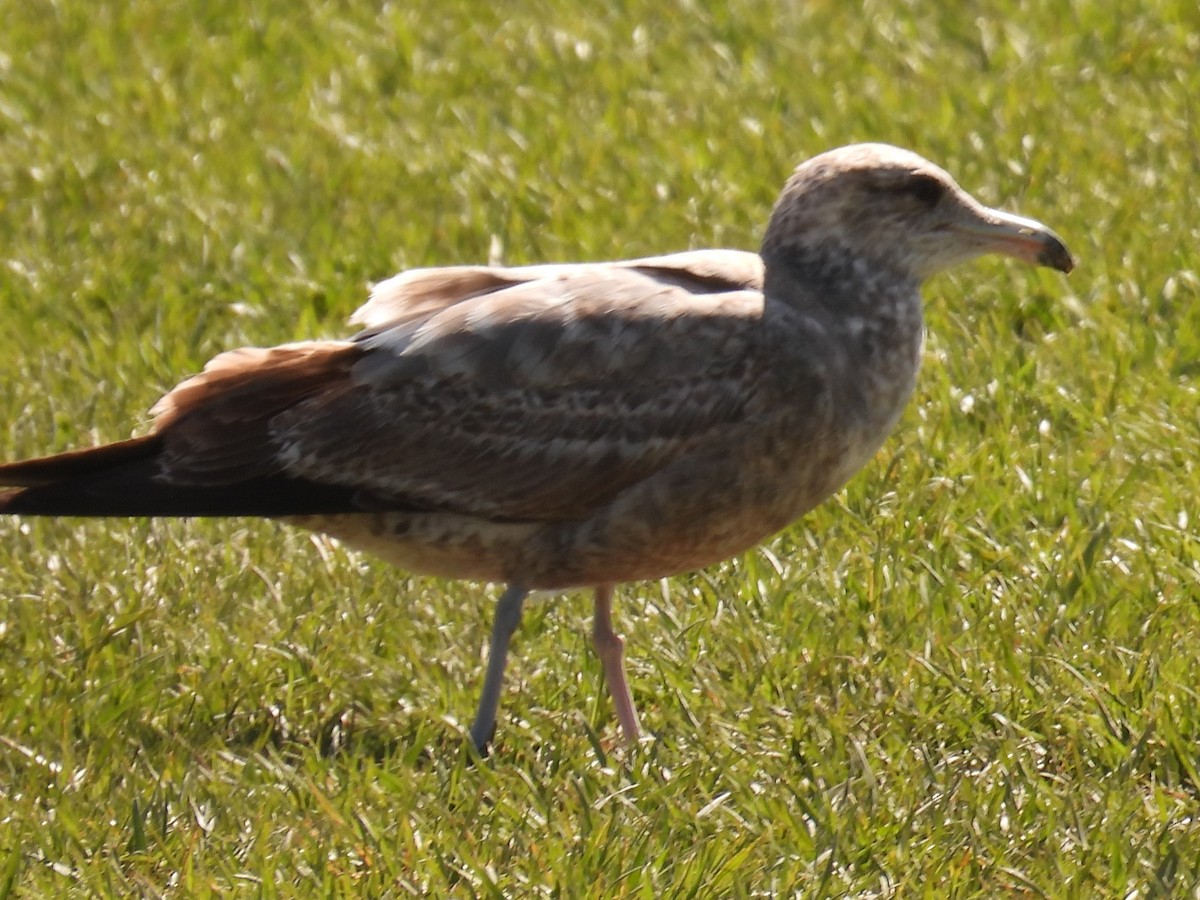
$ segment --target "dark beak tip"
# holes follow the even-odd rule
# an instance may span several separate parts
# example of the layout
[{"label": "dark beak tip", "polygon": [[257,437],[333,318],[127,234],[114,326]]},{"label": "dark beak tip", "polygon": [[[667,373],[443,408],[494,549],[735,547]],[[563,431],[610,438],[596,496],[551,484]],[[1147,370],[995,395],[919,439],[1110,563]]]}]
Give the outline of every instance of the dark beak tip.
[{"label": "dark beak tip", "polygon": [[1047,243],[1038,256],[1039,263],[1043,265],[1057,270],[1068,275],[1075,267],[1075,260],[1063,242],[1057,239],[1052,239]]}]

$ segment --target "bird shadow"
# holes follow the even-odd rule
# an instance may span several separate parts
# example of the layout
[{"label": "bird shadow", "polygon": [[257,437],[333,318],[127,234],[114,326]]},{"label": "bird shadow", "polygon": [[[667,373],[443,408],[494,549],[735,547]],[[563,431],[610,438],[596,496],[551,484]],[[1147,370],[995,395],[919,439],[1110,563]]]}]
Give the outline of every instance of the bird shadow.
[{"label": "bird shadow", "polygon": [[453,722],[421,714],[377,715],[365,703],[353,702],[327,713],[314,727],[292,723],[275,703],[229,717],[236,725],[227,719],[226,743],[231,749],[269,753],[279,761],[292,766],[299,765],[304,759],[314,757],[325,760],[367,759],[377,764],[398,763],[420,770],[461,757],[468,766],[487,760],[488,752],[479,753],[464,730]]}]

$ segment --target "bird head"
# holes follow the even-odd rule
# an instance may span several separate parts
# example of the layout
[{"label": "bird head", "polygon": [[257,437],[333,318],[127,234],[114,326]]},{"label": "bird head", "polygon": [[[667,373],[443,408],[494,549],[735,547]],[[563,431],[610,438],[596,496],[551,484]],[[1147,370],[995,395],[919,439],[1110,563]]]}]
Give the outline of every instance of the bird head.
[{"label": "bird head", "polygon": [[941,271],[984,254],[1001,253],[1032,264],[1069,272],[1075,264],[1063,241],[1043,223],[984,206],[961,188],[947,172],[912,152],[884,144],[856,144],[829,151],[801,163],[789,179],[775,207],[764,238],[762,255],[769,268],[776,262],[811,267],[836,259],[862,262],[900,278],[911,278],[921,282]]}]

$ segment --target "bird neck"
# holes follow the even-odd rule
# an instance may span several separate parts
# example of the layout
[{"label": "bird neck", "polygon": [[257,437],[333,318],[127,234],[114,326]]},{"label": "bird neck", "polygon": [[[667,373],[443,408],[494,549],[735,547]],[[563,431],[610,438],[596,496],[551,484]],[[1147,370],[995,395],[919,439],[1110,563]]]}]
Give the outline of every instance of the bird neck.
[{"label": "bird neck", "polygon": [[788,305],[797,310],[818,313],[831,324],[843,322],[860,331],[864,324],[890,329],[896,327],[907,332],[921,327],[919,278],[885,261],[868,258],[847,248],[824,245],[816,247],[801,245],[765,247],[762,252],[764,267],[763,293],[768,303]]},{"label": "bird neck", "polygon": [[[918,278],[847,253],[819,252],[793,252],[764,258],[764,317],[775,355],[793,362],[782,370],[804,373],[816,368],[822,372],[848,422],[868,435],[864,445],[883,439],[913,387],[920,362],[924,328]],[[784,321],[789,327],[773,327]]]}]

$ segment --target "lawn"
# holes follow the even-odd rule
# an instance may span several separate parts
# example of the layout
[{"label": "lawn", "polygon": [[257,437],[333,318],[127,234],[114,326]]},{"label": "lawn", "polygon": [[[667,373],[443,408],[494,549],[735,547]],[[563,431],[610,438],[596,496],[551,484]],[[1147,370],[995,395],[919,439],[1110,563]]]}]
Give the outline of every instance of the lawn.
[{"label": "lawn", "polygon": [[915,399],[880,455],[835,498],[760,549],[700,573],[622,588],[616,608],[648,740],[623,749],[589,638],[590,604],[582,593],[534,602],[517,637],[493,755],[481,762],[465,747],[497,588],[413,577],[316,537],[255,521],[0,521],[0,896],[758,896],[1147,898],[1200,896],[1200,542],[1193,536],[1200,488],[1200,13],[1193,2],[775,3],[405,3],[0,0],[0,457],[10,459],[130,436],[160,393],[225,348],[339,334],[370,283],[409,265],[604,259],[706,246],[755,248],[778,188],[798,160],[838,144],[877,139],[911,147],[944,166],[983,201],[1044,220],[1064,236],[1080,263],[1070,278],[989,258],[928,284],[926,361]]}]

